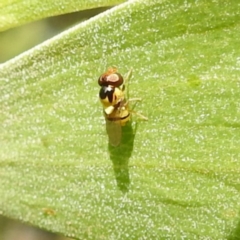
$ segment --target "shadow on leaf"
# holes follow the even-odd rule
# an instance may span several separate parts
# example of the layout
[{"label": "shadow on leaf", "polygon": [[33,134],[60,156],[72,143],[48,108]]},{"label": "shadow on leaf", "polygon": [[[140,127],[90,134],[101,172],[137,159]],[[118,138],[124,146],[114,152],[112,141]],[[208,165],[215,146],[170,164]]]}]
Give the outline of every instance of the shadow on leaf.
[{"label": "shadow on leaf", "polygon": [[239,221],[235,229],[232,233],[227,239],[228,240],[240,240],[240,221]]},{"label": "shadow on leaf", "polygon": [[110,144],[108,145],[108,149],[110,154],[110,158],[113,164],[113,167],[116,180],[118,188],[124,193],[128,191],[129,189],[130,182],[129,169],[129,160],[131,156],[133,148],[135,135],[137,128],[137,122],[133,130],[132,121],[131,121],[126,124],[126,125],[122,127],[122,139],[121,143],[118,147],[114,147]]}]

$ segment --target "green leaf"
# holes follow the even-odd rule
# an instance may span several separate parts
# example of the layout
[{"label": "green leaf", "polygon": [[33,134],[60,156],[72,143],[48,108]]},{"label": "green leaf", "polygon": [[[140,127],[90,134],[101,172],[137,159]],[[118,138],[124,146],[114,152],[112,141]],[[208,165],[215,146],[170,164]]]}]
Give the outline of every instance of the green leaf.
[{"label": "green leaf", "polygon": [[46,1],[30,0],[32,1],[20,0],[2,0],[0,4],[0,31],[2,31],[33,21],[48,17],[82,10],[101,7],[108,6],[112,6],[123,2],[123,0],[90,0],[86,1],[82,0],[78,1],[74,0],[68,1],[63,0],[55,1],[54,0]]},{"label": "green leaf", "polygon": [[[240,132],[239,89],[240,50],[239,46],[240,32],[240,12],[239,3],[233,0],[227,1],[149,1],[141,0],[122,4],[67,31],[0,66],[1,92],[0,119],[1,123],[0,146],[1,172],[0,197],[0,212],[4,215],[20,219],[43,228],[81,239],[236,239],[239,234],[240,163],[239,158]],[[96,79],[110,66],[116,66],[123,75],[132,67],[133,73],[129,88],[130,97],[141,97],[143,101],[134,108],[148,117],[149,121],[145,123],[133,115],[132,123],[123,128],[123,144],[117,148],[109,147],[101,105],[98,99],[99,86]]]}]

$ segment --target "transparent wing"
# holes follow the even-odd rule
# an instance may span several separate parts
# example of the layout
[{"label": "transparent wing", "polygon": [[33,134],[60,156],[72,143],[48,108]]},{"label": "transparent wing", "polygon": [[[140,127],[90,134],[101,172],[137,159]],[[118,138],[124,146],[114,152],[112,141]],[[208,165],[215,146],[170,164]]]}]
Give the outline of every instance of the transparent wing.
[{"label": "transparent wing", "polygon": [[105,117],[106,123],[106,131],[109,139],[109,143],[113,146],[115,147],[119,145],[121,143],[122,129],[120,122],[121,121],[111,121],[106,118]]}]

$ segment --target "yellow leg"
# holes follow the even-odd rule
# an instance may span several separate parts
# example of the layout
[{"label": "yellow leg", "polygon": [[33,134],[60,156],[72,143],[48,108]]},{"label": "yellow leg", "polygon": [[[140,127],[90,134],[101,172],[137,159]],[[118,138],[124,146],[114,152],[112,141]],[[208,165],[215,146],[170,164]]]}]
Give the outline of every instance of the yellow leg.
[{"label": "yellow leg", "polygon": [[[123,106],[126,106],[130,103],[128,102],[138,102],[142,100],[141,98],[131,98],[133,99],[128,99],[124,104]],[[135,103],[135,104],[136,104],[137,103]]]},{"label": "yellow leg", "polygon": [[129,97],[129,86],[128,88],[129,84],[129,81],[132,75],[132,69],[130,69],[126,76],[121,90],[124,91],[126,88],[126,95],[128,99]]},{"label": "yellow leg", "polygon": [[135,111],[130,110],[130,112],[136,115],[141,119],[147,121],[148,121],[148,118],[141,114]]},{"label": "yellow leg", "polygon": [[[135,104],[140,101],[143,99],[140,98],[133,98],[128,100],[120,107],[126,107],[129,103],[130,102],[136,102]],[[134,114],[138,116],[143,120],[146,120],[147,122],[148,118],[141,114],[133,110],[135,106],[134,104],[134,107],[133,108],[129,110],[129,112]]]}]

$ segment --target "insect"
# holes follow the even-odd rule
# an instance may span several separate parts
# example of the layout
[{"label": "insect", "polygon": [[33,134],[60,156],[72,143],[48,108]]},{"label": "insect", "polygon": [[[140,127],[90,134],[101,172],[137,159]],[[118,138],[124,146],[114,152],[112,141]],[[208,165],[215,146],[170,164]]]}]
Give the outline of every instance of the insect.
[{"label": "insect", "polygon": [[98,78],[98,83],[101,87],[99,93],[99,97],[102,104],[106,123],[106,131],[108,135],[109,139],[109,143],[113,146],[118,146],[121,142],[122,128],[130,119],[130,113],[134,113],[138,115],[142,120],[147,120],[146,117],[134,111],[129,109],[129,102],[136,101],[140,101],[140,98],[136,98],[130,99],[125,97],[125,90],[129,80],[132,74],[132,70],[129,71],[124,82],[122,75],[118,73],[116,68],[110,68]]}]

